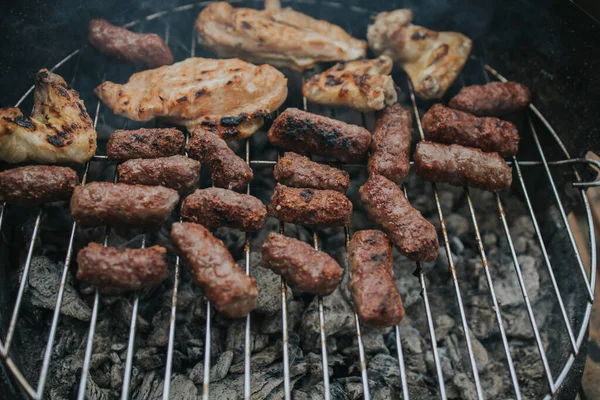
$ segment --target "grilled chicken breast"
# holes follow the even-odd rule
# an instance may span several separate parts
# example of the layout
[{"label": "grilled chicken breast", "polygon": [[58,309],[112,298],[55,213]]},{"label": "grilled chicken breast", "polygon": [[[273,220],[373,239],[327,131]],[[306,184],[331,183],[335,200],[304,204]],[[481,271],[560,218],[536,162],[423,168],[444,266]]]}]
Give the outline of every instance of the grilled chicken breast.
[{"label": "grilled chicken breast", "polygon": [[34,108],[31,117],[27,117],[16,107],[0,109],[0,159],[9,163],[18,163],[28,161],[43,163],[84,163],[92,157],[96,150],[96,141],[97,135],[83,102],[76,91],[69,89],[63,78],[56,74],[50,72],[46,69],[42,69],[35,75]]},{"label": "grilled chicken breast", "polygon": [[199,58],[190,58],[178,63],[133,74],[127,83],[121,85],[111,82],[104,82],[95,89],[96,94],[115,114],[122,115],[136,121],[147,121],[155,117],[163,117],[172,123],[185,126],[190,130],[196,126],[201,126],[227,140],[241,139],[252,135],[263,123],[264,117],[279,108],[287,96],[287,80],[281,72],[268,65],[257,66],[237,59],[227,59],[223,60]]},{"label": "grilled chicken breast", "polygon": [[228,2],[213,2],[203,9],[196,21],[195,28],[199,35],[199,42],[208,49],[214,52],[220,57],[239,57],[248,61],[258,63],[267,63],[274,66],[303,71],[322,61],[346,61],[364,57],[366,53],[366,43],[351,36],[338,26],[322,20],[318,20],[289,8],[281,8],[277,2],[267,0],[265,10],[232,7]]},{"label": "grilled chicken breast", "polygon": [[462,69],[467,60],[471,50],[472,42],[468,37],[456,32],[437,32],[412,24],[413,14],[410,9],[399,9],[391,12],[383,12],[378,14],[374,24],[368,27],[367,37],[369,45],[376,54],[384,54],[390,56],[395,62],[399,62],[412,81],[415,91],[421,98],[428,99],[441,98],[448,88],[454,81]]},{"label": "grilled chicken breast", "polygon": [[393,80],[390,74],[393,64],[390,57],[383,55],[373,60],[365,59],[339,63],[319,74],[315,75],[305,82],[302,89],[304,95],[309,101],[330,106],[347,106],[365,112],[383,109],[387,105],[396,104],[397,98]]}]

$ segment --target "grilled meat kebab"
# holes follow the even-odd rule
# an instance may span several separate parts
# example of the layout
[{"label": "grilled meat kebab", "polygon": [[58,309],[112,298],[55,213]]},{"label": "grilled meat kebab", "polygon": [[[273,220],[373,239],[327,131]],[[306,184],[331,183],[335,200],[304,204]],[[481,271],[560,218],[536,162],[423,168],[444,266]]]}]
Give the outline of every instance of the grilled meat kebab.
[{"label": "grilled meat kebab", "polygon": [[392,77],[389,75],[392,69],[392,60],[387,56],[383,55],[375,59],[363,59],[339,63],[319,74],[314,75],[304,83],[302,90],[304,96],[312,102],[329,106],[347,106],[364,112],[380,110],[387,105],[396,103],[397,95]]},{"label": "grilled meat kebab", "polygon": [[212,183],[217,187],[238,191],[245,190],[247,186],[253,179],[253,172],[248,163],[236,155],[229,147],[225,141],[218,136],[199,127],[194,129],[191,135],[191,139],[187,147],[188,156],[200,161],[203,166],[208,166],[210,170]]},{"label": "grilled meat kebab", "polygon": [[183,151],[185,140],[184,134],[180,131],[174,128],[142,128],[137,130],[116,130],[109,136],[106,149],[108,158],[112,160],[125,161],[130,159],[167,157],[179,154]]},{"label": "grilled meat kebab", "polygon": [[154,68],[173,63],[173,56],[167,44],[159,35],[152,33],[134,33],[125,28],[113,25],[104,19],[92,19],[88,26],[88,39],[93,46],[103,53],[129,63],[138,64],[143,64],[150,68]]},{"label": "grilled meat kebab", "polygon": [[349,187],[350,179],[347,172],[322,164],[317,163],[312,161],[307,157],[291,152],[287,152],[279,159],[274,168],[274,176],[277,181],[284,185],[291,187],[334,190],[345,194]]},{"label": "grilled meat kebab", "polygon": [[516,82],[493,82],[483,85],[473,85],[462,88],[456,96],[452,98],[448,104],[452,108],[470,113],[478,116],[500,116],[518,111],[526,110],[531,102],[531,94],[528,87]]},{"label": "grilled meat kebab", "polygon": [[263,244],[261,265],[284,277],[289,284],[303,292],[326,296],[332,293],[341,281],[344,271],[332,257],[325,253],[315,249],[307,243],[277,233],[271,232],[267,241]]},{"label": "grilled meat kebab", "polygon": [[260,200],[253,196],[245,194],[241,194],[230,190],[219,188],[196,189],[196,191],[184,199],[181,211],[181,215],[184,220],[199,223],[210,229],[221,227],[227,227],[239,229],[245,231],[258,231],[263,227],[266,221],[267,214],[267,210],[265,206]]},{"label": "grilled meat kebab", "polygon": [[412,24],[413,14],[410,9],[400,9],[389,12],[383,12],[378,14],[373,25],[369,25],[367,35],[369,45],[376,54],[382,54],[390,56],[394,62],[399,62],[402,67],[411,79],[415,92],[423,99],[434,99],[441,98],[457,77],[468,59],[473,42],[467,37],[457,32],[437,32]]},{"label": "grilled meat kebab", "polygon": [[90,283],[99,289],[102,293],[115,294],[157,285],[168,277],[168,268],[166,260],[166,249],[160,245],[142,249],[120,249],[112,247],[106,247],[92,242],[78,252],[77,259],[78,266],[77,279]]},{"label": "grilled meat kebab", "polygon": [[133,159],[126,161],[118,166],[119,182],[128,184],[132,184],[152,186],[162,186],[176,190],[181,194],[186,194],[191,192],[197,187],[200,176],[200,162],[181,155],[174,155],[176,156],[152,159]]},{"label": "grilled meat kebab", "polygon": [[399,324],[405,313],[402,300],[393,278],[393,260],[391,243],[389,239],[383,232],[376,230],[357,231],[353,236],[348,249],[348,255],[350,279],[348,283],[348,288],[352,296],[356,311],[361,321],[367,325],[375,327],[387,327]]},{"label": "grilled meat kebab", "polygon": [[68,88],[63,78],[56,74],[50,72],[46,69],[42,69],[35,76],[34,105],[31,117],[27,117],[16,107],[0,109],[0,160],[10,163],[19,163],[27,161],[32,161],[40,163],[84,163],[91,159],[96,150],[96,144],[97,134],[83,102],[76,91]]},{"label": "grilled meat kebab", "polygon": [[179,200],[179,194],[174,190],[160,186],[153,186],[131,185],[121,183],[93,182],[75,188],[70,205],[72,217],[80,225],[84,227],[93,227],[105,225],[113,225],[128,228],[155,228],[165,222],[168,218]]},{"label": "grilled meat kebab", "polygon": [[235,262],[223,242],[215,237],[201,224],[185,223],[173,223],[171,231],[171,237],[177,251],[192,274],[194,283],[202,288],[205,296],[219,311],[231,318],[239,318],[244,317],[251,311],[256,308],[258,293],[256,281],[251,277],[245,274]]},{"label": "grilled meat kebab", "polygon": [[69,167],[49,166],[39,166],[30,166],[20,167],[0,172],[0,202],[6,201],[11,204],[24,205],[37,205],[59,201],[67,201],[71,198],[74,188],[79,184],[77,173]]},{"label": "grilled meat kebab", "polygon": [[345,123],[337,120],[303,111],[296,108],[288,108],[276,118],[268,132],[268,138],[271,144],[284,149],[299,152],[309,152],[317,155],[330,156],[347,163],[361,161],[366,157],[371,140],[371,135],[369,131],[362,127]]},{"label": "grilled meat kebab", "polygon": [[377,119],[373,133],[373,138],[371,144],[371,152],[368,163],[369,174],[378,174],[386,177],[396,184],[400,184],[404,182],[410,171],[410,156],[412,132],[412,113],[398,104],[394,104],[383,109]]},{"label": "grilled meat kebab", "polygon": [[509,157],[517,154],[520,137],[517,128],[513,123],[492,117],[476,117],[468,113],[451,109],[435,103],[423,117],[422,122],[423,130],[427,140],[447,144],[458,144],[464,146],[478,148],[486,152],[496,152],[505,157]]},{"label": "grilled meat kebab", "polygon": [[349,224],[352,213],[352,204],[348,198],[343,194],[339,192],[331,190],[320,190],[304,188],[293,188],[287,187],[278,183],[276,186],[268,208],[269,214],[280,220],[285,222],[314,227],[324,227],[343,226]]},{"label": "grilled meat kebab", "polygon": [[235,8],[226,2],[214,2],[203,8],[196,21],[195,28],[198,33],[199,43],[222,58],[238,57],[254,63],[265,63],[278,67],[283,67],[301,71],[311,68],[318,62],[345,61],[364,57],[366,53],[366,43],[351,36],[338,26],[322,20],[318,20],[288,8],[282,8],[275,2],[271,0],[266,10],[259,10],[247,8]]},{"label": "grilled meat kebab", "polygon": [[114,113],[136,121],[148,121],[155,117],[162,117],[172,123],[185,126],[191,130],[196,126],[201,126],[227,140],[242,139],[251,135],[264,123],[264,117],[281,107],[287,95],[287,80],[281,72],[269,65],[256,66],[237,59],[221,59],[189,58],[175,64],[133,74],[125,84],[118,84],[107,81],[96,87],[95,92],[98,96]]},{"label": "grilled meat kebab", "polygon": [[487,153],[477,149],[455,145],[447,145],[429,142],[419,142],[414,153],[414,161],[417,174],[424,180],[435,182],[442,182],[457,186],[469,186],[494,192],[510,188],[512,181],[511,169],[497,153]]},{"label": "grilled meat kebab", "polygon": [[420,212],[411,205],[400,188],[390,180],[380,175],[372,175],[359,190],[360,198],[370,218],[378,224],[388,235],[392,242],[400,252],[410,259],[417,261],[432,261],[437,258],[439,249],[438,237],[434,226],[422,216]]}]

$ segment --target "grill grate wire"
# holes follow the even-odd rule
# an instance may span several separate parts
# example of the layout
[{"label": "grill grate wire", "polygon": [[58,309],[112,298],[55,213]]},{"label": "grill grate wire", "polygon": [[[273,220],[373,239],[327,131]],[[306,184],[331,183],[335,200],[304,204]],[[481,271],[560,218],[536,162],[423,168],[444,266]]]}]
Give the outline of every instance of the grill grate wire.
[{"label": "grill grate wire", "polygon": [[[585,188],[600,185],[600,182],[582,182],[577,170],[572,168],[586,213],[589,234],[590,264],[590,279],[586,273],[582,259],[567,221],[566,213],[550,170],[550,166],[579,163],[600,164],[589,159],[572,159],[549,123],[535,106],[531,105],[528,123],[540,157],[540,161],[518,161],[516,157],[509,162],[515,169],[544,259],[570,342],[572,352],[558,376],[553,378],[522,275],[500,195],[495,194],[496,204],[510,250],[519,284],[534,334],[550,391],[545,398],[550,399],[563,382],[581,348],[591,310],[594,292],[597,253],[591,211]],[[581,328],[575,338],[552,268],[544,242],[521,171],[521,166],[543,166],[559,209],[588,295],[588,300]],[[33,388],[9,355],[33,254],[44,211],[41,206],[37,213],[21,280],[7,333],[4,342],[0,342],[0,353],[19,384],[31,398],[42,399],[44,394],[68,271],[71,263],[77,224],[73,223],[49,333],[37,387]],[[489,269],[487,258],[469,189],[465,187],[464,191],[493,306],[501,336],[513,388],[517,399],[522,398],[503,323],[500,308]],[[469,334],[468,324],[436,185],[432,183],[433,190],[464,334],[478,399],[484,398]],[[169,335],[163,392],[163,399],[169,398],[175,338],[178,287],[180,282],[180,259],[176,257],[169,324]],[[414,274],[418,278],[425,311],[441,398],[447,398],[423,267],[417,262]],[[281,283],[283,331],[283,372],[285,399],[291,399],[288,322],[287,307],[287,286],[282,278]],[[92,312],[78,395],[78,400],[85,397],[100,297],[96,289],[94,296]],[[137,292],[134,297],[121,399],[129,398],[139,297]],[[532,120],[532,115],[539,120],[563,151],[566,159],[555,161],[547,160]],[[245,320],[244,383],[244,399],[251,398],[251,333],[250,314]],[[329,380],[323,299],[319,297],[318,302],[325,397],[329,399]],[[128,27],[141,26],[142,22],[166,17],[164,37],[167,43],[170,37],[170,15],[204,6],[207,2],[179,7],[150,15],[144,19],[128,23]],[[203,399],[209,399],[211,306],[207,303]],[[364,394],[365,399],[369,399],[367,371],[359,319],[355,312],[355,324]],[[399,327],[395,326],[395,333],[403,398],[408,399],[409,395]],[[251,159],[249,138],[245,142],[245,160],[251,166],[273,166],[275,161]],[[74,51],[53,67],[52,72],[77,56],[71,86],[76,80],[81,50]],[[411,82],[408,82],[413,110],[421,139],[423,135],[418,108]],[[497,80],[507,80],[491,67],[481,62],[482,73],[488,81],[490,73]],[[246,233],[244,248],[246,273],[250,275],[250,236]],[[91,162],[107,161],[107,156],[98,155],[85,165],[81,183],[86,184]],[[4,202],[0,207],[0,230],[8,207]],[[98,99],[94,116],[94,127],[97,126],[101,103]],[[34,91],[32,86],[14,106],[18,106]],[[111,228],[107,226],[104,237],[104,246],[108,245]],[[350,226],[344,228],[346,248],[350,239]],[[192,32],[190,56],[195,56],[195,38]],[[321,5],[339,8],[341,3],[323,1]],[[313,232],[313,246],[319,250],[318,233]],[[353,12],[369,13],[366,9],[354,7]],[[145,246],[147,236],[143,234],[141,248]],[[285,233],[284,224],[280,222],[280,233]],[[302,103],[306,111],[306,98]],[[356,165],[346,165],[350,167],[365,167]],[[250,195],[250,184],[246,191]]]}]

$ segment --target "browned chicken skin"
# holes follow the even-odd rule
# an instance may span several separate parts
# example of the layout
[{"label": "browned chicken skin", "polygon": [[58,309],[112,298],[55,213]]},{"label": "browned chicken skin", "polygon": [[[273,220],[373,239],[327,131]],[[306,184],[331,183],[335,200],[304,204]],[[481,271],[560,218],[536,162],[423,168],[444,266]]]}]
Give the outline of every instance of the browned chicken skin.
[{"label": "browned chicken skin", "polygon": [[87,282],[97,287],[102,293],[115,294],[127,291],[132,291],[151,286],[156,286],[168,276],[168,268],[166,260],[166,249],[160,245],[142,249],[120,249],[112,247],[105,247],[95,243],[90,243],[79,251],[77,257],[78,268],[77,279]]},{"label": "browned chicken skin", "polygon": [[197,186],[200,176],[200,163],[190,158],[180,155],[175,156],[151,159],[133,159],[126,161],[118,166],[119,182],[128,184],[132,184],[152,186],[162,186],[176,190],[181,194],[187,194],[194,190]]},{"label": "browned chicken skin", "polygon": [[254,63],[266,63],[278,67],[285,67],[301,71],[305,70],[322,61],[345,61],[364,57],[366,52],[366,43],[352,37],[339,27],[323,20],[317,20],[290,8],[281,8],[276,2],[268,1],[266,10],[260,10],[245,8],[235,8],[226,2],[214,2],[205,7],[198,16],[195,27],[199,35],[199,42],[205,47],[223,58],[238,57]]},{"label": "browned chicken skin", "polygon": [[454,145],[447,145],[429,142],[419,142],[414,153],[415,170],[422,179],[429,181],[446,183],[457,186],[469,186],[494,192],[510,188],[512,181],[511,169],[497,153],[486,153],[478,149]]},{"label": "browned chicken skin", "polygon": [[373,175],[368,180],[359,190],[360,199],[371,219],[375,221],[386,232],[397,249],[409,259],[417,261],[432,261],[437,258],[439,249],[438,237],[434,226],[422,216],[420,212],[414,208],[405,197],[403,192],[396,184],[381,175]]},{"label": "browned chicken skin", "polygon": [[211,180],[216,187],[239,191],[245,190],[247,186],[253,179],[253,172],[251,167],[244,160],[239,157],[230,149],[225,141],[216,135],[199,127],[193,130],[191,139],[187,147],[189,157],[199,160],[203,166],[209,166],[211,173]]},{"label": "browned chicken skin", "polygon": [[352,204],[348,198],[343,194],[332,190],[321,190],[302,188],[290,188],[277,183],[268,209],[271,215],[282,221],[297,224],[315,227],[320,227],[343,226],[349,224],[352,213]]},{"label": "browned chicken skin", "polygon": [[330,106],[347,106],[365,112],[379,110],[388,105],[396,103],[397,95],[392,77],[389,75],[392,69],[392,61],[389,57],[384,55],[372,60],[364,59],[339,63],[319,74],[314,75],[304,83],[302,90],[303,94],[309,101]]},{"label": "browned chicken skin", "polygon": [[96,87],[95,92],[98,96],[114,113],[136,121],[148,121],[155,117],[162,117],[172,123],[185,126],[191,130],[198,125],[228,140],[241,139],[252,135],[263,123],[265,117],[279,108],[287,96],[287,80],[283,74],[270,65],[256,66],[238,59],[221,59],[189,58],[175,64],[133,74],[125,84],[118,84],[107,81]]},{"label": "browned chicken skin", "polygon": [[518,146],[520,139],[517,127],[513,123],[492,117],[477,117],[468,113],[451,109],[435,103],[423,117],[422,122],[423,130],[427,140],[447,144],[456,144],[464,146],[478,148],[486,152],[496,152],[505,157],[514,156],[518,151]]},{"label": "browned chicken skin", "polygon": [[151,158],[167,157],[179,154],[183,151],[185,140],[184,134],[180,131],[174,128],[142,128],[137,130],[115,130],[108,139],[107,146],[107,154],[109,159],[121,161],[140,158],[144,159]]},{"label": "browned chicken skin", "polygon": [[165,222],[168,218],[179,200],[179,194],[174,190],[160,186],[127,185],[122,183],[93,182],[85,185],[76,187],[70,202],[71,213],[74,220],[83,227],[92,227],[106,225],[114,225],[129,228],[155,228]]},{"label": "browned chicken skin", "polygon": [[412,113],[398,104],[394,104],[385,108],[378,116],[373,134],[371,146],[371,153],[368,164],[368,169],[370,174],[376,174],[384,176],[397,184],[403,183],[410,172],[410,156],[412,132]]},{"label": "browned chicken skin", "polygon": [[302,241],[271,232],[268,239],[262,246],[262,266],[269,269],[285,278],[287,282],[300,291],[325,296],[331,294],[339,284],[343,276],[344,271],[334,259],[324,252],[315,249]]},{"label": "browned chicken skin", "polygon": [[459,74],[468,59],[472,45],[471,40],[462,34],[455,32],[437,32],[412,24],[413,14],[410,9],[399,9],[389,12],[383,12],[378,14],[373,25],[369,26],[367,34],[369,45],[376,54],[384,54],[390,56],[395,62],[399,62],[410,78],[417,94],[424,99],[432,99],[441,98]]},{"label": "browned chicken skin", "polygon": [[292,187],[335,190],[345,194],[348,189],[350,180],[347,172],[322,164],[311,161],[308,157],[302,156],[291,152],[287,152],[278,161],[274,168],[274,176],[277,181],[287,186]]},{"label": "browned chicken skin", "polygon": [[219,311],[231,318],[239,318],[244,317],[257,306],[258,289],[256,282],[253,278],[245,274],[235,262],[222,241],[216,238],[205,228],[201,225],[192,223],[173,223],[171,231],[171,238],[179,254],[187,267],[192,273],[194,283],[202,288],[206,297]]},{"label": "browned chicken skin", "polygon": [[393,279],[393,260],[391,242],[383,232],[375,230],[365,230],[354,233],[348,249],[348,254],[350,278],[348,287],[352,296],[356,311],[361,321],[367,325],[375,327],[393,326],[399,324],[405,313],[401,297]]},{"label": "browned chicken skin", "polygon": [[514,112],[525,110],[531,102],[531,94],[528,87],[516,82],[493,82],[483,85],[473,85],[462,88],[456,96],[449,101],[449,107],[479,116],[500,116]]},{"label": "browned chicken skin", "polygon": [[250,195],[238,193],[230,190],[219,188],[208,188],[206,189],[197,190],[186,198],[182,204],[181,215],[184,220],[199,223],[210,229],[218,228],[222,226],[239,229],[245,231],[258,231],[263,227],[266,221],[267,214],[267,210],[264,204],[258,199]]},{"label": "browned chicken skin", "polygon": [[10,163],[18,163],[28,161],[34,161],[40,163],[84,163],[91,159],[96,150],[96,141],[97,135],[83,102],[76,91],[69,89],[63,78],[56,74],[50,72],[46,69],[42,69],[35,76],[34,107],[31,117],[27,117],[17,108],[10,108],[0,109],[0,160]]},{"label": "browned chicken skin", "polygon": [[131,32],[125,28],[116,26],[103,19],[93,19],[88,26],[88,39],[92,45],[102,52],[108,55],[133,64],[143,64],[150,68],[154,68],[173,63],[173,56],[166,43],[158,34],[148,33],[143,34]]},{"label": "browned chicken skin", "polygon": [[79,183],[77,173],[69,167],[49,166],[39,166],[30,166],[20,167],[0,172],[0,202],[6,201],[11,204],[26,205],[36,205],[58,201],[66,201],[70,199],[74,189]]},{"label": "browned chicken skin", "polygon": [[268,132],[269,142],[275,146],[297,152],[309,152],[317,155],[330,156],[344,162],[359,162],[365,158],[371,141],[371,133],[363,127],[342,122],[334,119],[303,111],[296,108],[288,108],[276,118]]}]

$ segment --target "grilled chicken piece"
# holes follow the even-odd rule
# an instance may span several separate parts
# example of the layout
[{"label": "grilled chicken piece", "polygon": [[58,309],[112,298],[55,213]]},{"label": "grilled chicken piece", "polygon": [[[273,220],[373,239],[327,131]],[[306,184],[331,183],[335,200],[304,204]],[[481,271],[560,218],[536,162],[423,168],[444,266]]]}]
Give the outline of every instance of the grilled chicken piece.
[{"label": "grilled chicken piece", "polygon": [[373,60],[365,59],[339,63],[319,74],[313,76],[303,85],[302,92],[307,99],[313,102],[330,106],[347,106],[364,112],[380,110],[386,106],[396,103],[397,97],[392,77],[388,74],[392,71],[392,59],[384,55]]},{"label": "grilled chicken piece", "polygon": [[26,117],[17,107],[0,109],[0,159],[9,163],[18,163],[28,161],[33,161],[41,163],[85,163],[93,156],[96,150],[96,141],[97,135],[83,102],[76,91],[69,89],[63,78],[42,68],[35,76],[34,107],[31,117]]},{"label": "grilled chicken piece", "polygon": [[199,42],[222,58],[239,57],[251,62],[266,63],[276,66],[302,71],[310,68],[319,62],[346,61],[364,57],[366,53],[366,43],[351,36],[338,26],[322,20],[318,20],[289,8],[280,8],[278,2],[267,0],[265,11],[246,8],[233,8],[228,2],[213,2],[201,11],[196,21],[195,28],[199,35]]},{"label": "grilled chicken piece", "polygon": [[413,14],[410,9],[399,9],[391,12],[383,12],[378,14],[374,24],[368,27],[367,37],[369,45],[376,54],[384,54],[390,56],[395,62],[399,62],[412,81],[416,94],[425,99],[440,99],[459,74],[467,60],[471,50],[472,42],[468,37],[456,32],[437,32],[412,24]]},{"label": "grilled chicken piece", "polygon": [[122,85],[111,82],[104,82],[95,89],[96,94],[115,114],[122,115],[136,121],[147,121],[155,117],[164,117],[172,123],[185,126],[190,130],[199,125],[227,140],[241,139],[250,136],[263,124],[264,117],[279,108],[287,97],[287,80],[281,72],[268,65],[256,66],[237,59],[222,60],[199,58],[190,58],[179,63],[137,73],[131,76],[128,82]]}]

